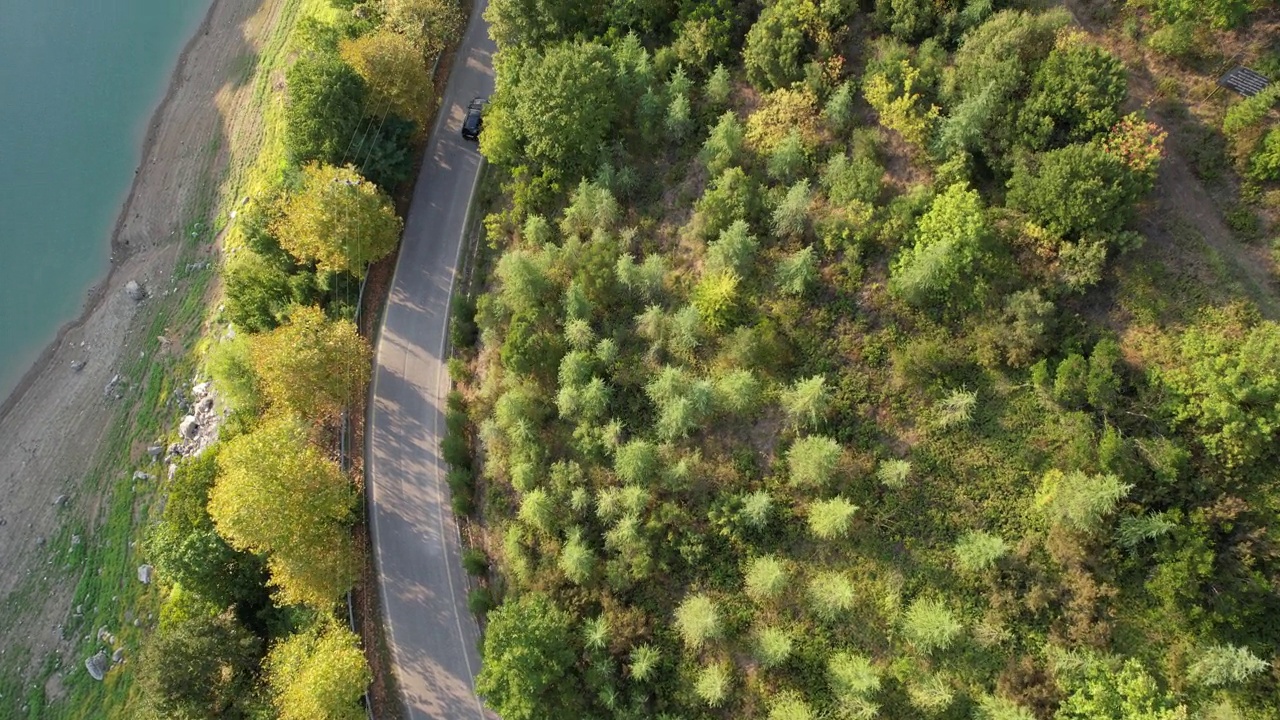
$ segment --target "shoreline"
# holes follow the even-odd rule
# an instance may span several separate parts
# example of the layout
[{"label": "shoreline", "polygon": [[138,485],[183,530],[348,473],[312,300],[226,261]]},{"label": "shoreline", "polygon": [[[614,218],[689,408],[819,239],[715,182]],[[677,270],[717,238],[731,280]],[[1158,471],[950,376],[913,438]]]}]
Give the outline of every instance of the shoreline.
[{"label": "shoreline", "polygon": [[119,269],[138,251],[121,238],[130,212],[137,198],[139,188],[145,178],[145,158],[151,155],[157,143],[163,116],[184,84],[184,71],[188,66],[192,50],[199,40],[207,34],[222,0],[208,0],[208,6],[199,23],[192,30],[169,74],[164,94],[147,116],[147,129],[138,148],[138,163],[128,191],[118,213],[109,238],[109,257],[106,275],[89,287],[78,315],[58,328],[53,337],[37,354],[0,403],[0,423],[6,418],[34,386],[42,372],[52,369],[49,365],[68,334],[80,328],[102,305]]}]

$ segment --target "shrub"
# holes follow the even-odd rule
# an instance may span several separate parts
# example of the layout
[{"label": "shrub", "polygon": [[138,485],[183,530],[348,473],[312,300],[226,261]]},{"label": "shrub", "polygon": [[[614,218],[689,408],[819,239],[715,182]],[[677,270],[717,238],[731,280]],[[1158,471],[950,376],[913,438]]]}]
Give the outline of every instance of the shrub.
[{"label": "shrub", "polygon": [[1056,469],[1048,471],[1042,479],[1036,502],[1051,522],[1082,532],[1089,532],[1097,529],[1105,518],[1128,493],[1132,489],[1132,485],[1124,483],[1115,475],[1088,475],[1080,471],[1068,473]]},{"label": "shrub", "polygon": [[1201,650],[1188,669],[1189,678],[1197,684],[1208,687],[1243,683],[1268,667],[1268,663],[1259,658],[1249,648],[1232,645],[1213,645]]},{"label": "shrub", "polygon": [[869,659],[863,656],[846,652],[838,652],[829,657],[827,665],[827,678],[832,691],[838,696],[866,696],[878,692],[881,686],[879,674]]},{"label": "shrub", "polygon": [[809,528],[814,537],[820,540],[829,540],[846,537],[848,533],[851,521],[858,507],[842,497],[837,497],[830,500],[810,503],[808,519]]},{"label": "shrub", "polygon": [[911,462],[904,459],[889,459],[880,461],[876,474],[878,480],[886,487],[892,489],[903,489],[910,478],[912,470]]},{"label": "shrub", "polygon": [[469,547],[462,553],[462,564],[466,572],[470,575],[479,577],[485,575],[489,569],[489,560],[487,555],[482,549],[474,547]]},{"label": "shrub", "polygon": [[756,632],[754,643],[754,654],[764,668],[776,667],[784,663],[791,655],[793,647],[793,641],[789,633],[779,627],[765,627]]},{"label": "shrub", "polygon": [[815,375],[797,381],[781,393],[780,401],[789,418],[796,427],[814,427],[820,424],[830,408],[830,392],[826,385],[826,378],[821,375]]},{"label": "shrub", "polygon": [[630,655],[630,672],[633,679],[643,682],[649,680],[655,671],[661,659],[661,651],[651,644],[642,644],[633,649]]},{"label": "shrub", "polygon": [[940,600],[917,598],[908,608],[903,620],[903,630],[907,638],[918,648],[927,653],[949,648],[959,636],[963,626]]},{"label": "shrub", "polygon": [[1000,537],[979,531],[971,531],[964,534],[957,542],[954,547],[957,567],[966,572],[979,572],[990,567],[1008,552],[1008,547]]},{"label": "shrub", "polygon": [[798,486],[809,487],[823,487],[830,481],[836,470],[843,454],[843,449],[834,439],[820,436],[809,436],[795,441],[786,453],[786,457],[791,483]]},{"label": "shrub", "polygon": [[715,602],[707,595],[699,593],[686,597],[676,609],[675,616],[677,631],[688,647],[692,649],[700,648],[710,641],[719,638],[723,630],[718,609]]},{"label": "shrub", "polygon": [[732,678],[729,667],[723,663],[715,663],[703,667],[696,679],[694,687],[695,694],[711,707],[718,707],[724,704],[728,698],[732,683]]},{"label": "shrub", "polygon": [[852,581],[842,572],[822,572],[811,579],[808,586],[808,592],[810,604],[816,616],[829,622],[837,621],[855,605],[856,591]]},{"label": "shrub", "polygon": [[744,589],[749,598],[761,603],[778,598],[788,585],[790,579],[783,562],[775,556],[763,556],[753,559],[748,563],[745,573]]},{"label": "shrub", "polygon": [[776,696],[770,703],[768,720],[814,720],[817,716],[809,705],[798,692],[791,691],[785,691]]},{"label": "shrub", "polygon": [[470,590],[467,600],[469,612],[478,617],[484,618],[496,605],[490,589],[486,587],[481,587]]}]

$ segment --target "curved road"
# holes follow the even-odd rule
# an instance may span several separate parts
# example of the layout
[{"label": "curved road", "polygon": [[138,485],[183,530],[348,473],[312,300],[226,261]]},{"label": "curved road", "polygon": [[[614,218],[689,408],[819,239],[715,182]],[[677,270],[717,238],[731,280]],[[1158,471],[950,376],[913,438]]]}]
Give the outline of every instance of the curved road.
[{"label": "curved road", "polygon": [[495,49],[482,16],[487,1],[475,0],[465,38],[459,48],[414,192],[383,323],[378,335],[366,449],[369,512],[387,639],[402,700],[411,720],[496,720],[474,694],[474,678],[479,669],[478,628],[466,605],[467,581],[461,569],[459,530],[452,514],[439,443],[445,426],[443,412],[449,387],[444,354],[449,305],[466,218],[481,164],[475,144],[462,141],[459,132],[466,105],[473,96],[489,96],[493,87],[492,55]]}]

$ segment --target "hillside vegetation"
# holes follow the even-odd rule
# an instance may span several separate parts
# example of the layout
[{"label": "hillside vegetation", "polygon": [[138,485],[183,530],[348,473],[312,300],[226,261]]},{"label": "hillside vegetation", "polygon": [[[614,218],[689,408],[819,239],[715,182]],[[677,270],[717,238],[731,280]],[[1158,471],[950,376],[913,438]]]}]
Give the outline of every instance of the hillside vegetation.
[{"label": "hillside vegetation", "polygon": [[[447,457],[456,509],[482,522],[484,542],[467,556],[468,569],[489,579],[472,604],[489,615],[478,691],[504,720],[583,718],[719,718],[1258,719],[1280,716],[1280,488],[1280,327],[1249,298],[1271,290],[1242,284],[1203,238],[1151,231],[1168,131],[1145,115],[1122,47],[1078,27],[1068,12],[986,0],[614,2],[492,0],[487,13],[500,53],[481,146],[504,192],[485,221],[490,271],[485,292],[456,303]],[[1230,103],[1218,137],[1230,188],[1259,229],[1280,203],[1270,156],[1280,132],[1272,93]],[[1187,33],[1212,40],[1276,18],[1259,3],[1153,0],[1108,8],[1151,48]],[[1252,60],[1273,76],[1280,68],[1275,49]]]},{"label": "hillside vegetation", "polygon": [[366,717],[360,701],[372,677],[359,637],[349,629],[345,602],[362,566],[352,531],[361,511],[361,486],[338,452],[338,433],[346,408],[361,407],[369,379],[372,351],[354,323],[362,280],[369,265],[395,250],[403,226],[392,197],[408,183],[435,101],[430,70],[437,53],[461,31],[461,10],[450,0],[393,0],[365,3],[310,0],[288,38],[279,73],[285,85],[265,106],[266,125],[261,152],[244,182],[249,195],[237,200],[225,241],[224,295],[211,322],[205,366],[226,406],[219,442],[177,465],[167,486],[167,503],[144,543],[164,596],[160,620],[135,664],[138,693],[128,717],[332,719]]}]

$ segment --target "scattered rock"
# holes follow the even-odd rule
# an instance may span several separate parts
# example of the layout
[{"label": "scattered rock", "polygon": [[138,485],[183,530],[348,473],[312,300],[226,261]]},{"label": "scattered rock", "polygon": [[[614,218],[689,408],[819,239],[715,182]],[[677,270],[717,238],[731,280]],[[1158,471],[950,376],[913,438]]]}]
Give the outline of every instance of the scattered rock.
[{"label": "scattered rock", "polygon": [[146,296],[146,291],[137,281],[131,280],[126,284],[125,289],[126,295],[132,300],[136,302],[141,302]]},{"label": "scattered rock", "polygon": [[150,584],[153,572],[153,567],[147,563],[137,568],[137,574],[138,580],[144,584]]},{"label": "scattered rock", "polygon": [[181,436],[189,440],[193,440],[197,437],[200,428],[194,415],[188,415],[180,422],[179,431]]},{"label": "scattered rock", "polygon": [[52,504],[60,507],[65,506],[69,499],[68,495],[63,494],[58,496],[53,500]]},{"label": "scattered rock", "polygon": [[163,445],[153,445],[148,447],[147,451],[149,456],[154,460],[159,458],[164,453],[165,449]]},{"label": "scattered rock", "polygon": [[70,364],[73,371],[78,372],[84,369],[86,363],[82,360],[73,360]]},{"label": "scattered rock", "polygon": [[104,388],[104,395],[110,396],[114,393],[119,398],[119,393],[115,392],[118,386],[123,383],[123,378],[118,373],[111,378]]},{"label": "scattered rock", "polygon": [[107,626],[103,625],[98,629],[96,636],[99,642],[103,642],[110,643],[111,639],[111,635]]},{"label": "scattered rock", "polygon": [[71,546],[78,546],[81,542],[81,536],[78,534],[73,534],[71,541]]},{"label": "scattered rock", "polygon": [[155,479],[155,477],[147,472],[139,470],[140,471],[135,471],[132,477],[134,481],[150,481]]},{"label": "scattered rock", "polygon": [[46,543],[46,539],[42,536],[38,536],[35,542],[38,547],[43,547]]},{"label": "scattered rock", "polygon": [[192,394],[196,397],[201,398],[207,396],[210,391],[211,384],[207,381],[194,385],[192,388]]},{"label": "scattered rock", "polygon": [[124,661],[124,648],[117,648],[114,652],[112,656],[112,660],[113,664],[118,664]]},{"label": "scattered rock", "polygon": [[214,397],[206,397],[201,400],[197,407],[197,412],[206,413],[212,411],[214,407]]},{"label": "scattered rock", "polygon": [[95,680],[102,681],[104,678],[108,660],[105,651],[104,650],[85,660],[85,667],[91,677]]}]

